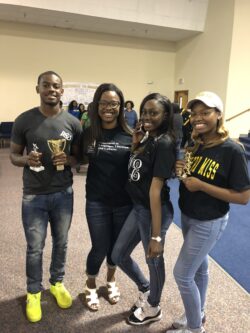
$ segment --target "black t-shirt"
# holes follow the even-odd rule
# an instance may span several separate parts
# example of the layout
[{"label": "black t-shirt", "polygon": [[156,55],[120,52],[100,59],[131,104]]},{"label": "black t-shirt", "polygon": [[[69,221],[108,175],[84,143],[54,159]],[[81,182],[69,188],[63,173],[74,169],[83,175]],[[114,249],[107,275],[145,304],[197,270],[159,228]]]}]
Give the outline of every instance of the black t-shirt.
[{"label": "black t-shirt", "polygon": [[[230,139],[227,139],[224,143],[210,148],[204,149],[201,146],[194,155],[192,159],[191,175],[200,179],[201,180],[213,185],[237,191],[242,191],[250,188],[250,182],[245,154],[243,148],[237,143]],[[209,195],[202,191],[192,192],[188,191],[182,181],[180,184],[180,189],[179,206],[182,212],[189,217],[200,220],[210,220],[222,217],[229,211],[229,203],[218,199]]]},{"label": "black t-shirt", "polygon": [[56,117],[45,117],[37,107],[23,113],[17,117],[14,123],[11,140],[16,144],[25,146],[26,148],[27,154],[34,149],[34,145],[38,149],[37,151],[42,153],[41,161],[45,171],[36,172],[32,170],[27,166],[24,167],[23,176],[23,190],[25,194],[45,194],[52,193],[66,189],[68,186],[72,185],[72,175],[71,168],[67,165],[63,171],[57,171],[52,162],[51,156],[52,154],[51,150],[49,149],[48,140],[55,139],[65,139],[65,146],[64,151],[67,155],[71,155],[71,146],[79,143],[82,129],[79,121],[67,112],[61,111]]},{"label": "black t-shirt", "polygon": [[127,169],[131,146],[131,135],[127,134],[122,128],[117,127],[113,129],[104,129],[102,139],[94,145],[90,145],[87,150],[87,155],[89,160],[89,164],[86,182],[86,198],[91,201],[98,201],[110,206],[118,207],[127,205],[132,203],[125,189],[125,185],[128,177],[128,169]]},{"label": "black t-shirt", "polygon": [[[165,135],[157,138],[149,137],[147,141],[142,144],[137,150],[138,152],[131,155],[129,163],[129,179],[126,188],[132,200],[135,204],[139,204],[149,209],[150,205],[149,191],[153,177],[157,177],[167,179],[171,177],[175,161],[175,148],[173,143],[167,135]],[[161,192],[161,199],[162,203],[166,203],[169,199],[169,188],[165,182]]]}]

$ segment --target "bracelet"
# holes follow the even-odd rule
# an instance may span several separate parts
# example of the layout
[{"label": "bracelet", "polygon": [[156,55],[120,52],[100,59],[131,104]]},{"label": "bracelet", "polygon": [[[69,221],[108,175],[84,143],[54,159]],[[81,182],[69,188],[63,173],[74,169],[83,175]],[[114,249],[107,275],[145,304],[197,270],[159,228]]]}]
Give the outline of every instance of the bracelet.
[{"label": "bracelet", "polygon": [[156,242],[160,243],[162,239],[160,236],[154,237],[152,235],[151,239],[156,241]]}]

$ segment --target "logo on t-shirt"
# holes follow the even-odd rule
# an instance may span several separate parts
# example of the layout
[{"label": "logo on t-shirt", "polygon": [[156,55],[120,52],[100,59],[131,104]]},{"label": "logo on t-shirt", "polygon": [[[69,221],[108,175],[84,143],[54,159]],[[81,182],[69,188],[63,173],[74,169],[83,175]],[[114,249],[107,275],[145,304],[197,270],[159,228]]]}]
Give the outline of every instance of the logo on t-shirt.
[{"label": "logo on t-shirt", "polygon": [[71,141],[72,137],[72,135],[71,134],[64,131],[62,131],[60,135],[61,136],[67,140],[67,141]]},{"label": "logo on t-shirt", "polygon": [[129,163],[129,168],[130,172],[129,177],[129,181],[139,181],[140,177],[141,177],[140,173],[140,169],[142,166],[142,161],[139,159],[137,159],[133,156],[131,156]]},{"label": "logo on t-shirt", "polygon": [[214,180],[217,171],[220,165],[218,162],[210,158],[205,158],[201,156],[195,156],[193,160],[192,165],[191,171],[194,173],[196,172],[197,174],[207,178],[208,179]]}]

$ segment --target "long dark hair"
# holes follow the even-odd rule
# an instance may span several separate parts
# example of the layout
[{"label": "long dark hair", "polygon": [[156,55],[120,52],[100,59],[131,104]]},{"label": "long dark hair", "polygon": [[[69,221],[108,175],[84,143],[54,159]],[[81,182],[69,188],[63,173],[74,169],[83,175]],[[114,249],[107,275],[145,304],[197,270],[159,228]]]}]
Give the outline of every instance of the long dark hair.
[{"label": "long dark hair", "polygon": [[173,126],[173,109],[171,101],[165,96],[160,94],[161,93],[151,93],[145,97],[141,103],[140,108],[140,118],[142,113],[145,103],[150,100],[155,100],[163,106],[164,111],[165,115],[164,119],[162,123],[157,129],[157,136],[159,136],[162,134],[167,134],[174,140],[176,139],[175,138]]},{"label": "long dark hair", "polygon": [[86,141],[87,141],[84,145],[84,147],[86,143],[88,145],[102,139],[103,131],[101,120],[101,119],[98,112],[99,106],[99,102],[103,93],[107,91],[114,91],[119,97],[120,101],[119,114],[117,119],[118,123],[119,126],[126,132],[130,134],[131,134],[131,131],[126,124],[123,112],[124,108],[124,97],[122,91],[115,85],[111,83],[104,83],[99,86],[95,92],[92,105],[91,106],[91,110],[90,115],[91,125],[88,129],[88,132],[86,136]]}]

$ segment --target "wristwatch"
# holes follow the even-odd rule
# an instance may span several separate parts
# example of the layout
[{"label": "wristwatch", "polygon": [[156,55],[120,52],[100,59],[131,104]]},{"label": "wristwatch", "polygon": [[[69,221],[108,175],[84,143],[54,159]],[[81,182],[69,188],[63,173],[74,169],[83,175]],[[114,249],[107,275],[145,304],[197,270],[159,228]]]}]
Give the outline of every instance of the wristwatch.
[{"label": "wristwatch", "polygon": [[162,238],[160,236],[154,237],[152,235],[151,239],[154,240],[159,243],[160,241],[161,243]]}]

